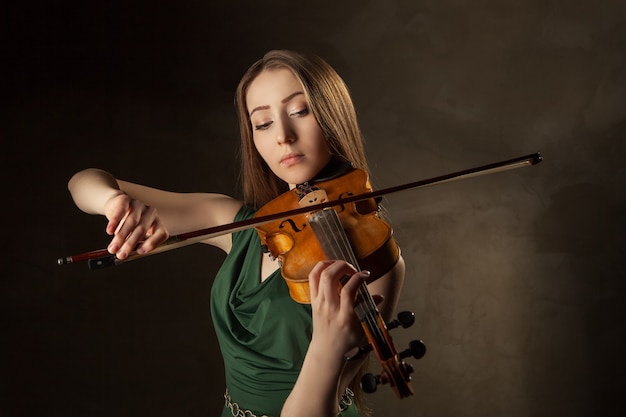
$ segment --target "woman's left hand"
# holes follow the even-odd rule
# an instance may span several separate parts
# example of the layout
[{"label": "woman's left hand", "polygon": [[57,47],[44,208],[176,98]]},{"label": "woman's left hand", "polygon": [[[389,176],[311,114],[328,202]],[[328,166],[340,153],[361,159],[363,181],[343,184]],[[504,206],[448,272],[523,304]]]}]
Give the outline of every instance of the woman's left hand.
[{"label": "woman's left hand", "polygon": [[[365,341],[365,334],[354,310],[357,294],[362,284],[368,279],[370,274],[366,271],[359,272],[351,265],[344,261],[319,261],[309,274],[313,330],[312,338],[297,381],[283,408],[281,416],[336,416],[339,408],[338,397],[345,389],[349,381],[353,378],[362,362],[358,361],[346,362],[346,354]],[[373,295],[374,302],[382,302],[382,297]],[[316,401],[309,400],[316,397]]]},{"label": "woman's left hand", "polygon": [[[354,306],[357,293],[361,285],[370,275],[367,271],[357,272],[353,266],[343,261],[320,261],[312,270],[309,275],[309,281],[311,297],[313,328],[313,334],[311,344],[312,348],[320,348],[328,355],[344,357],[346,353],[363,341],[363,330],[354,311]],[[341,283],[348,277],[347,282]]]}]

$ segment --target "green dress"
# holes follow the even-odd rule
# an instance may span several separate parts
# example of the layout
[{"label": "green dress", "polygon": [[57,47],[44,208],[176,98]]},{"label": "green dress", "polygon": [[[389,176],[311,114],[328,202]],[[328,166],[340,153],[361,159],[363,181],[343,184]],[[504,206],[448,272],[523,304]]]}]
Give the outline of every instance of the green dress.
[{"label": "green dress", "polygon": [[[211,313],[224,360],[226,385],[230,401],[244,411],[248,410],[258,416],[278,417],[285,401],[296,381],[311,338],[312,324],[310,305],[297,303],[291,299],[286,283],[278,270],[265,280],[260,283],[260,267],[263,254],[257,232],[254,228],[233,233],[231,250],[217,274],[211,293]],[[235,222],[253,217],[254,211],[245,205],[236,216]],[[356,408],[352,405],[341,416],[358,416]],[[225,405],[222,417],[232,416],[231,410]]]}]

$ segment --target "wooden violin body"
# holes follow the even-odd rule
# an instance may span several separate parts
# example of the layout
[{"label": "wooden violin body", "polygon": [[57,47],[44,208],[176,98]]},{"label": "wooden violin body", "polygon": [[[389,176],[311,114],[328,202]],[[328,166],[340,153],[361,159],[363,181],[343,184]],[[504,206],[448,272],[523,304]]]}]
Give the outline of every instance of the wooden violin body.
[{"label": "wooden violin body", "polygon": [[[317,262],[327,258],[322,247],[308,221],[308,214],[299,214],[285,220],[281,220],[256,227],[262,243],[272,255],[281,261],[281,272],[288,285],[292,299],[302,303],[310,302],[308,282],[308,274]],[[391,226],[381,218],[377,202],[373,198],[339,206],[335,208],[361,269],[370,271],[372,279],[378,278],[393,267],[399,258],[399,249],[394,239]],[[259,209],[255,217],[261,217],[271,213],[280,212],[308,205],[313,210],[316,204],[349,196],[363,194],[371,191],[367,173],[359,169],[354,169],[348,173],[328,181],[316,183],[315,187],[325,192],[321,199],[316,192],[307,192],[303,187],[298,187],[283,194]]]}]

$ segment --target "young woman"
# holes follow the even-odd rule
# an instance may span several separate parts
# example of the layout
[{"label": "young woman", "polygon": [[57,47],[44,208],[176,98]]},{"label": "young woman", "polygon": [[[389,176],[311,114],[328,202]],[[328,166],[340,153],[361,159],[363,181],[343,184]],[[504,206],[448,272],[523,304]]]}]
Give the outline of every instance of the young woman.
[{"label": "young woman", "polygon": [[[404,263],[401,257],[379,278],[370,283],[368,271],[358,271],[344,261],[319,261],[309,273],[311,305],[298,303],[291,298],[277,261],[263,252],[257,230],[249,229],[204,241],[225,251],[227,256],[213,283],[211,298],[211,310],[225,365],[226,401],[222,416],[357,416],[359,412],[348,386],[358,372],[359,361],[346,362],[345,355],[363,342],[363,332],[353,310],[358,287],[366,280],[372,294],[380,295],[379,311],[388,320],[395,308],[404,276]],[[87,213],[104,215],[108,218],[107,233],[113,236],[108,251],[123,260],[134,250],[145,254],[173,235],[230,223],[252,217],[257,209],[297,185],[313,179],[338,160],[350,161],[355,168],[367,169],[361,136],[352,102],[344,82],[328,64],[319,58],[286,51],[271,51],[249,69],[238,86],[236,97],[240,126],[244,202],[225,195],[198,193],[173,193],[122,180],[102,170],[87,169],[74,175],[67,185],[77,206]],[[346,275],[351,277],[342,287],[338,281]]]}]

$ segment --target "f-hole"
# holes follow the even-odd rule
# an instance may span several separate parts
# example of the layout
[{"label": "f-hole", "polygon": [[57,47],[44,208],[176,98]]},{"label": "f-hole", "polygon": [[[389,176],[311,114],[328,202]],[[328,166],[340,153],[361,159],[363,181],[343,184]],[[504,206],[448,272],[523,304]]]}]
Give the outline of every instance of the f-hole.
[{"label": "f-hole", "polygon": [[[351,192],[347,192],[345,193],[341,193],[338,198],[338,199],[342,199],[348,197],[350,197],[354,194]],[[339,213],[343,212],[345,210],[345,206],[346,205],[342,204],[338,206],[337,205],[336,211]]]},{"label": "f-hole", "polygon": [[298,233],[305,229],[306,227],[306,223],[303,224],[301,228],[298,227],[292,219],[287,219],[280,223],[279,228],[281,229],[285,227],[285,223],[288,223],[291,227],[292,230]]}]

